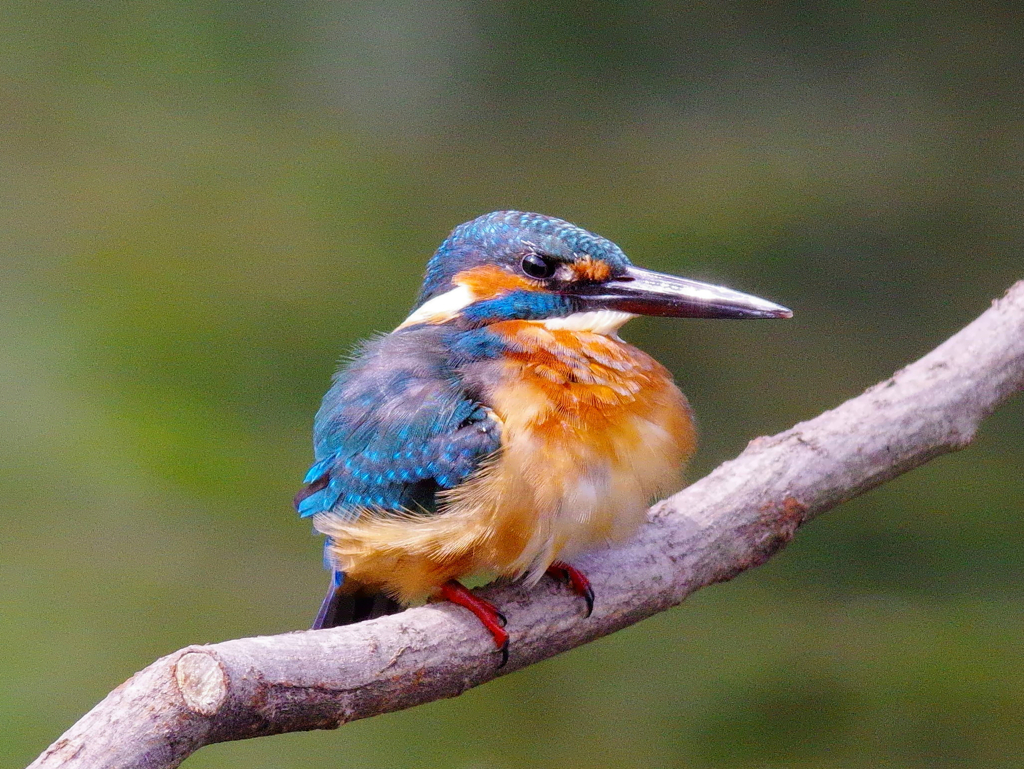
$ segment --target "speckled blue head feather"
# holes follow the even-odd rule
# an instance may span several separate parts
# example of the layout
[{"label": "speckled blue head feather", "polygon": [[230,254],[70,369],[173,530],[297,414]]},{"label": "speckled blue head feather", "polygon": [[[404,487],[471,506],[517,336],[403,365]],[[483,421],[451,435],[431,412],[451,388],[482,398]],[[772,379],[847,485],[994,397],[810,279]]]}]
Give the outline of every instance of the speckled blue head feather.
[{"label": "speckled blue head feather", "polygon": [[615,243],[561,219],[540,214],[516,211],[497,211],[479,217],[455,228],[428,262],[424,282],[415,308],[452,288],[452,279],[460,272],[482,264],[505,263],[514,268],[526,251],[533,250],[568,262],[588,255],[605,262],[615,271],[631,266],[631,262]]}]

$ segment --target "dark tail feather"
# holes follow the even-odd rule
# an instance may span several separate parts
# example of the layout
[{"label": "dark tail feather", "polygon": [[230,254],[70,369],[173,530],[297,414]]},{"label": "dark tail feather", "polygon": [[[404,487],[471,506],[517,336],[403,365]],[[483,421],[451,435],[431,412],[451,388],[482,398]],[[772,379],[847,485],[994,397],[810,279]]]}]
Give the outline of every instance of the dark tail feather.
[{"label": "dark tail feather", "polygon": [[342,590],[344,575],[336,571],[332,577],[331,584],[311,629],[319,629],[345,625],[400,612],[405,608],[396,601],[383,593],[374,593],[362,588]]}]

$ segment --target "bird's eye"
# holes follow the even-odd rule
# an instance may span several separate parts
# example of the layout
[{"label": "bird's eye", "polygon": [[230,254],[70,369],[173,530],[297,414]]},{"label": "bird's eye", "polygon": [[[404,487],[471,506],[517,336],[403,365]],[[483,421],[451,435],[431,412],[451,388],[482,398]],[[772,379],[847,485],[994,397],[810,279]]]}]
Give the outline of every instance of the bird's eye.
[{"label": "bird's eye", "polygon": [[535,253],[530,253],[525,256],[521,263],[521,267],[524,273],[530,277],[536,279],[544,279],[552,277],[556,270],[557,265],[553,260],[547,259]]}]

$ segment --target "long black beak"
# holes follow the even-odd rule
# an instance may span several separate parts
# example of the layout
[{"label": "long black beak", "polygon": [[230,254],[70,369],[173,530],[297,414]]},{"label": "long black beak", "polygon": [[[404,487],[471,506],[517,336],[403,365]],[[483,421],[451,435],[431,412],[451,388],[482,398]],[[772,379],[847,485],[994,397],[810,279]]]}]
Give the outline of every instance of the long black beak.
[{"label": "long black beak", "polygon": [[741,319],[772,318],[790,318],[794,314],[788,308],[760,298],[722,287],[630,266],[625,274],[603,282],[580,286],[572,291],[588,310],[609,309],[640,315],[687,318],[728,318]]}]

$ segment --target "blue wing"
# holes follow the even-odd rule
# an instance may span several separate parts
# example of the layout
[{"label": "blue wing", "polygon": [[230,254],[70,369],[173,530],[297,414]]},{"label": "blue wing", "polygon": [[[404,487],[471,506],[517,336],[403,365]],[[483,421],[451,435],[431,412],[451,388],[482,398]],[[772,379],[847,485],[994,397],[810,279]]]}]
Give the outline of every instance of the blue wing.
[{"label": "blue wing", "polygon": [[490,411],[468,393],[459,378],[445,365],[446,353],[434,329],[420,327],[382,337],[367,344],[355,361],[338,373],[316,417],[314,428],[315,461],[305,479],[305,487],[296,498],[296,507],[303,518],[326,511],[344,517],[356,517],[361,510],[435,512],[437,491],[456,487],[478,468],[482,460],[499,448],[500,428]]}]

